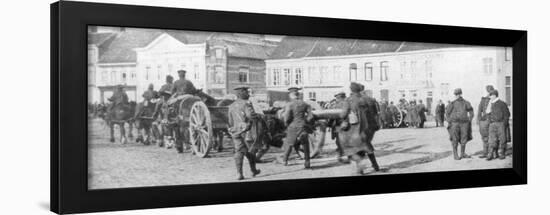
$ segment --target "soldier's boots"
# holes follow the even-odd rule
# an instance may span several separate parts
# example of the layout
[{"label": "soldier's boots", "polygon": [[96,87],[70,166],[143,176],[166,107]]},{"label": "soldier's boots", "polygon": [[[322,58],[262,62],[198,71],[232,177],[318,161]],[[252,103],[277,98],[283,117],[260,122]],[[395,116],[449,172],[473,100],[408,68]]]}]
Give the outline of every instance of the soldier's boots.
[{"label": "soldier's boots", "polygon": [[247,152],[246,155],[247,158],[249,163],[252,174],[253,178],[254,177],[259,174],[260,174],[261,171],[260,170],[256,168],[256,159],[254,154],[249,152]]},{"label": "soldier's boots", "polygon": [[379,170],[380,172],[380,170],[379,166],[377,162],[374,154],[368,154],[368,157],[371,163],[373,168],[374,168],[374,170],[378,172]]},{"label": "soldier's boots", "polygon": [[453,151],[454,160],[460,160],[461,158],[459,157],[457,149],[458,145],[459,144],[454,144],[452,145]]},{"label": "soldier's boots", "polygon": [[461,144],[460,147],[461,151],[461,155],[460,157],[461,159],[465,158],[469,158],[472,156],[470,156],[465,153],[466,145],[467,144]]},{"label": "soldier's boots", "polygon": [[506,158],[506,146],[503,146],[502,148],[501,146],[499,158],[500,159],[502,160]]},{"label": "soldier's boots", "polygon": [[235,161],[236,168],[237,172],[237,176],[236,179],[239,180],[243,180],[244,178],[242,169],[243,163],[243,157],[244,157],[243,153],[237,152],[234,157]]},{"label": "soldier's boots", "polygon": [[487,157],[486,160],[489,161],[493,160],[495,157],[494,158],[495,150],[495,149],[491,147],[490,146],[488,152],[489,152]]},{"label": "soldier's boots", "polygon": [[483,151],[481,156],[478,157],[480,158],[486,158],[488,155],[488,146],[486,145],[483,146]]},{"label": "soldier's boots", "polygon": [[363,164],[362,166],[361,162],[363,159],[362,157],[356,154],[352,154],[354,155],[349,155],[348,158],[351,162],[352,166],[353,164],[355,168],[354,170],[354,174],[359,175],[363,175]]}]

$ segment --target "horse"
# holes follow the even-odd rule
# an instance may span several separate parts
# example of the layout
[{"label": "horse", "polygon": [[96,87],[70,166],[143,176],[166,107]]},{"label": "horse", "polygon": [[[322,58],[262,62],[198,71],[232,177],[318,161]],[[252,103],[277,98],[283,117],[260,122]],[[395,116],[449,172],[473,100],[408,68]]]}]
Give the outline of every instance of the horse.
[{"label": "horse", "polygon": [[141,108],[139,112],[135,117],[135,126],[137,127],[138,135],[136,142],[141,142],[146,145],[148,145],[152,142],[155,142],[160,139],[158,128],[154,123],[158,117],[160,110],[161,102],[158,100],[154,102],[142,102],[139,104]]},{"label": "horse", "polygon": [[[110,130],[110,142],[115,143],[114,133],[114,129],[115,125],[118,125],[120,132],[120,143],[126,144],[129,138],[132,139],[133,137],[132,131],[133,129],[133,122],[136,104],[135,102],[131,102],[127,104],[118,104],[116,105],[106,112],[105,120],[109,126]],[[129,124],[129,133],[127,139],[126,135],[125,124]]]}]

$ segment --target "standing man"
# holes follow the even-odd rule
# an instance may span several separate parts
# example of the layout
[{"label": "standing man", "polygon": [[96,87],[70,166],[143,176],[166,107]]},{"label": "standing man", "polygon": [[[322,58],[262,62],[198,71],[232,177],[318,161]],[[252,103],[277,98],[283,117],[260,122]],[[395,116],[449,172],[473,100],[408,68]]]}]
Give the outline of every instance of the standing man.
[{"label": "standing man", "polygon": [[[477,123],[479,126],[479,130],[482,138],[483,144],[483,150],[482,154],[479,158],[485,158],[488,156],[489,150],[488,152],[489,145],[488,140],[489,142],[489,118],[490,108],[488,111],[489,104],[491,99],[489,95],[482,97],[477,110]],[[494,90],[494,87],[491,85],[487,85],[486,90],[488,94]]]},{"label": "standing man", "polygon": [[379,171],[379,167],[374,156],[374,148],[372,145],[371,141],[375,131],[379,128],[376,122],[372,123],[369,119],[369,114],[376,111],[368,111],[368,108],[372,108],[373,106],[367,97],[361,95],[361,85],[357,83],[353,82],[350,85],[351,94],[347,99],[340,117],[345,120],[339,133],[339,137],[345,152],[349,159],[355,166],[355,173],[361,175],[363,174],[364,167],[363,162],[367,155],[370,160],[374,170]]},{"label": "standing man", "polygon": [[285,110],[283,114],[284,123],[287,128],[286,135],[283,148],[284,150],[282,158],[278,161],[286,166],[288,163],[288,159],[293,147],[297,146],[297,144],[302,144],[302,148],[304,152],[304,167],[309,170],[310,166],[310,158],[309,151],[308,134],[312,132],[312,129],[309,123],[313,118],[311,111],[311,106],[305,102],[303,100],[299,92],[300,88],[289,88],[289,94],[290,102],[285,106]]},{"label": "standing man", "polygon": [[184,70],[180,70],[178,71],[179,79],[173,85],[172,91],[172,95],[173,97],[181,95],[191,94],[195,94],[197,90],[196,89],[192,82],[187,79],[186,78],[186,71]]},{"label": "standing man", "polygon": [[167,75],[165,81],[167,82],[164,85],[163,84],[159,90],[160,93],[165,92],[170,93],[172,91],[173,85],[173,79],[174,79],[171,75]]},{"label": "standing man", "polygon": [[445,104],[441,101],[443,100],[439,100],[438,104],[436,106],[435,113],[436,117],[435,119],[436,123],[436,127],[442,126],[442,127],[444,126],[445,110]]},{"label": "standing man", "polygon": [[488,114],[489,126],[489,146],[487,159],[488,161],[493,159],[493,152],[498,148],[500,151],[499,159],[505,159],[506,155],[506,145],[509,141],[509,136],[506,131],[509,125],[509,121],[510,113],[507,104],[499,99],[497,90],[494,90],[489,93],[490,98],[490,102],[487,107],[486,114]]},{"label": "standing man", "polygon": [[235,153],[234,158],[237,171],[237,180],[241,180],[244,179],[242,168],[244,157],[248,160],[253,177],[259,174],[260,170],[256,168],[256,162],[255,155],[251,152],[252,146],[248,146],[245,140],[246,133],[251,129],[252,123],[252,115],[255,113],[252,104],[249,100],[249,93],[247,87],[234,88],[237,94],[237,100],[229,106],[228,113],[229,132],[232,138]]},{"label": "standing man", "polygon": [[397,108],[398,107],[394,105],[393,101],[391,101],[388,107],[390,115],[391,121],[392,122],[391,125],[395,127],[399,127],[401,125],[396,125],[393,123],[397,122],[396,115],[401,111]]},{"label": "standing man", "polygon": [[[343,121],[339,119],[332,119],[334,120],[330,120],[331,132],[331,139],[335,139],[335,143],[337,147],[338,159],[338,161],[343,163],[347,162],[344,158],[344,152],[341,146],[341,145],[340,141],[338,137],[338,132],[340,129],[340,125]],[[344,105],[346,101],[346,96],[345,92],[340,92],[334,95],[334,96],[336,100],[334,104],[331,108],[332,109],[343,109]]]},{"label": "standing man", "polygon": [[422,100],[418,100],[419,104],[416,105],[415,109],[418,115],[418,123],[417,127],[419,128],[423,128],[426,120],[426,114],[427,110],[426,106],[422,103]]},{"label": "standing man", "polygon": [[[474,115],[473,109],[470,103],[462,97],[462,92],[461,88],[454,89],[454,92],[456,99],[449,104],[446,110],[446,118],[448,122],[448,128],[453,149],[454,160],[459,160],[463,158],[470,158],[470,156],[465,153],[466,143],[471,139],[469,134],[471,125],[471,120],[473,119]],[[459,143],[461,147],[460,149],[461,153],[459,157],[457,149]]]}]

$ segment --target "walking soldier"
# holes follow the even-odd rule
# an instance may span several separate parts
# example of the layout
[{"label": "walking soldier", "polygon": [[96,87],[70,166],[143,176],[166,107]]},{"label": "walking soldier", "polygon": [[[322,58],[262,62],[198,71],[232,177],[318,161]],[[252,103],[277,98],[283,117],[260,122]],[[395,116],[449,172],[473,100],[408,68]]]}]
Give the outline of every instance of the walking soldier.
[{"label": "walking soldier", "polygon": [[300,144],[301,144],[304,154],[304,168],[310,168],[310,158],[309,151],[308,134],[313,132],[309,122],[314,118],[311,112],[311,106],[303,101],[302,97],[299,92],[300,88],[290,88],[289,97],[291,102],[286,105],[283,115],[284,122],[287,129],[283,148],[284,150],[282,158],[278,161],[286,166],[288,163],[288,159],[292,151],[292,148],[299,148]]},{"label": "walking soldier", "polygon": [[[341,127],[341,131],[339,133],[339,137],[343,148],[350,161],[355,164],[355,173],[362,175],[364,168],[362,163],[367,155],[370,160],[375,171],[380,171],[374,155],[374,148],[371,142],[375,132],[379,127],[372,114],[377,113],[375,104],[365,96],[362,96],[360,92],[362,88],[360,84],[352,82],[350,86],[351,94],[346,100],[341,117],[341,118],[345,120]],[[370,111],[368,110],[374,108],[374,110]]]},{"label": "walking soldier", "polygon": [[252,146],[248,146],[245,140],[246,132],[250,130],[252,125],[252,117],[255,113],[252,105],[249,99],[248,87],[240,87],[235,89],[238,99],[229,106],[228,115],[229,133],[231,134],[234,145],[235,154],[234,156],[237,173],[237,180],[245,179],[242,172],[243,159],[246,157],[249,163],[252,174],[253,177],[260,173],[260,170],[256,168],[255,155],[251,152]]},{"label": "walking soldier", "polygon": [[[489,95],[482,97],[480,102],[478,106],[477,115],[477,122],[479,126],[479,130],[482,138],[483,144],[483,150],[482,154],[479,158],[486,158],[488,154],[488,150],[489,144],[488,142],[489,138],[489,117],[487,113],[487,107],[489,106],[490,100],[491,100]],[[494,90],[493,86],[491,85],[487,85],[486,87],[487,93],[489,93]]]},{"label": "walking soldier", "polygon": [[[463,158],[469,158],[470,156],[465,153],[466,143],[473,138],[471,138],[471,121],[474,115],[472,105],[462,97],[462,91],[459,87],[453,91],[456,99],[449,104],[446,110],[446,118],[448,122],[448,128],[453,149],[454,160],[459,160]],[[461,153],[459,157],[457,149],[459,143],[461,147],[460,149]]]},{"label": "walking soldier", "polygon": [[488,114],[489,126],[489,146],[487,160],[493,160],[493,152],[499,148],[500,152],[499,159],[505,159],[506,145],[510,140],[508,130],[510,113],[507,104],[499,99],[497,90],[494,90],[489,93],[490,99],[486,112]]}]

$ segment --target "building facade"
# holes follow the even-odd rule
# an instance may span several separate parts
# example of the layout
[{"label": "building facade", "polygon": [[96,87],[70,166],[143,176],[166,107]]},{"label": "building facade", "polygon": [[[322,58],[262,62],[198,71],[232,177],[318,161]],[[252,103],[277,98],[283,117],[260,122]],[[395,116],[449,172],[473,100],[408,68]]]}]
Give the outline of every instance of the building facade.
[{"label": "building facade", "polygon": [[464,99],[470,100],[473,104],[477,104],[482,96],[486,95],[485,88],[486,84],[493,84],[501,93],[501,98],[511,105],[512,48],[496,47],[483,47],[452,45],[436,45],[400,42],[345,40],[323,39],[308,38],[309,43],[299,38],[285,44],[285,39],[270,59],[266,60],[267,71],[266,84],[268,90],[285,91],[289,87],[302,87],[306,99],[321,101],[330,101],[337,92],[344,92],[349,93],[349,84],[354,81],[365,85],[367,93],[379,100],[398,102],[402,98],[409,100],[421,100],[427,105],[431,112],[439,99],[446,102],[454,99],[453,90],[462,87]]}]

